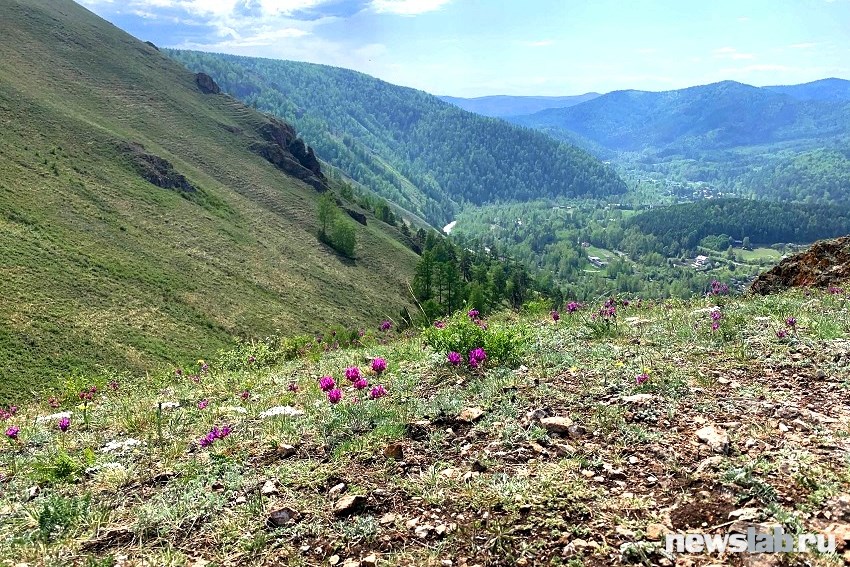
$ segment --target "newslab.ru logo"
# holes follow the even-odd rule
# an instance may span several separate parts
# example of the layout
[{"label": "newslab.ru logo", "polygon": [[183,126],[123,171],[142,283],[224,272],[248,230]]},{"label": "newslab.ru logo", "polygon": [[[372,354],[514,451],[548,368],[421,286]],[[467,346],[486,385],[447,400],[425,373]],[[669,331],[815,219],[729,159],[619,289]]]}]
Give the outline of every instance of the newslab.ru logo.
[{"label": "newslab.ru logo", "polygon": [[668,553],[730,553],[805,553],[815,551],[822,553],[836,553],[836,539],[834,534],[801,534],[795,535],[786,533],[779,527],[774,528],[773,533],[759,533],[751,525],[745,534],[666,534],[665,548]]}]

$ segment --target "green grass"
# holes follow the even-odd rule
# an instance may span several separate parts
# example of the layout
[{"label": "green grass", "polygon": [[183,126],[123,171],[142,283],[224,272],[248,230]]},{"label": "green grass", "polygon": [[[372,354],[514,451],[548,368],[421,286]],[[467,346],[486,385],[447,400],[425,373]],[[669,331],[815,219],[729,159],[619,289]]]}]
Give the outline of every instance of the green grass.
[{"label": "green grass", "polygon": [[[265,118],[225,95],[204,95],[195,87],[193,75],[168,58],[68,0],[7,3],[0,26],[0,295],[0,401],[22,398],[68,375],[100,373],[103,366],[142,374],[156,366],[209,356],[238,337],[314,332],[333,323],[369,327],[407,307],[407,285],[417,258],[396,239],[397,231],[369,217],[367,228],[356,224],[356,261],[345,260],[317,240],[316,190],[285,175],[248,150]],[[145,151],[166,159],[199,190],[187,196],[143,181],[119,147],[128,142],[143,144]]]},{"label": "green grass", "polygon": [[749,262],[757,261],[765,259],[774,260],[778,260],[781,256],[780,252],[771,248],[759,247],[752,250],[739,249],[735,249],[736,255],[740,254],[744,261]]}]

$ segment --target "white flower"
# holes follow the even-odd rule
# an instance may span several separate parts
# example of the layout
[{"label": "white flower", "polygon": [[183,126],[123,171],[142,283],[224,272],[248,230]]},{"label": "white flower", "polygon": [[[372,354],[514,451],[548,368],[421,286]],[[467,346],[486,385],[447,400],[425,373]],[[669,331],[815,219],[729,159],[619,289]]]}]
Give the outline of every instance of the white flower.
[{"label": "white flower", "polygon": [[40,416],[36,418],[36,422],[39,423],[57,421],[63,418],[68,418],[69,420],[72,416],[72,413],[69,411],[61,412],[45,416]]},{"label": "white flower", "polygon": [[123,453],[133,449],[135,447],[143,445],[143,442],[133,438],[128,438],[122,441],[118,440],[109,441],[101,450],[102,453],[109,453],[116,452]]},{"label": "white flower", "polygon": [[306,414],[303,410],[290,406],[276,406],[266,410],[259,415],[260,418],[267,418],[282,415],[290,417],[304,416]]}]

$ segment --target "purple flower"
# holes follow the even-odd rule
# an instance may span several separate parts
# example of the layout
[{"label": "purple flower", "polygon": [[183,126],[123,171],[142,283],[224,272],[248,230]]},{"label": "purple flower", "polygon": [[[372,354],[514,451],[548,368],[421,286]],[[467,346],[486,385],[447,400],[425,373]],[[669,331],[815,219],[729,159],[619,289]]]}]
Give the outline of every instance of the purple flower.
[{"label": "purple flower", "polygon": [[345,370],[345,375],[348,380],[352,382],[356,381],[361,377],[361,373],[359,367],[347,367]]},{"label": "purple flower", "polygon": [[456,352],[452,351],[447,354],[447,358],[448,362],[454,366],[460,365],[462,359],[460,354]]},{"label": "purple flower", "polygon": [[475,309],[470,309],[467,314],[469,318],[473,320],[477,319],[479,315],[479,311]]},{"label": "purple flower", "polygon": [[250,393],[248,390],[243,390],[245,391],[241,392],[240,397],[243,401],[247,401],[249,399],[251,394]]},{"label": "purple flower", "polygon": [[792,316],[787,318],[785,322],[787,327],[788,327],[792,329],[796,329],[796,327],[797,321],[795,317]]},{"label": "purple flower", "polygon": [[223,439],[227,437],[231,434],[232,430],[230,426],[226,425],[219,429],[216,425],[207,434],[198,441],[199,445],[203,448],[209,447],[217,440]]},{"label": "purple flower", "polygon": [[256,362],[256,357],[252,355],[250,356],[249,356],[247,360],[249,364],[254,364],[252,363]]},{"label": "purple flower", "polygon": [[56,408],[60,407],[60,403],[56,397],[50,397],[48,401],[48,403],[52,408]]},{"label": "purple flower", "polygon": [[445,328],[446,325],[444,321],[440,320],[434,322],[434,327],[438,329],[442,329]]},{"label": "purple flower", "polygon": [[118,390],[119,388],[119,384],[117,381],[113,380],[108,384],[108,385],[113,392]]},{"label": "purple flower", "polygon": [[330,376],[325,376],[320,379],[319,384],[320,388],[323,392],[327,392],[335,388],[336,385],[334,379]]},{"label": "purple flower", "polygon": [[723,316],[722,312],[719,310],[712,310],[710,314],[710,317],[712,321],[719,321]]},{"label": "purple flower", "polygon": [[635,379],[637,385],[641,385],[647,381],[649,380],[649,375],[645,373],[640,373],[642,374],[637,375]]},{"label": "purple flower", "polygon": [[197,404],[198,409],[202,410],[208,407],[209,403],[209,399],[204,399],[200,401]]},{"label": "purple flower", "polygon": [[376,385],[370,390],[369,397],[372,399],[378,399],[387,395],[387,391],[383,385]]},{"label": "purple flower", "polygon": [[830,286],[827,291],[831,294],[841,294],[843,293],[843,289],[835,286]]},{"label": "purple flower", "polygon": [[719,328],[719,322],[716,321],[711,324],[711,330],[713,331],[717,331]]},{"label": "purple flower", "polygon": [[729,293],[729,289],[728,285],[720,282],[716,280],[713,280],[710,286],[709,295],[724,295]]},{"label": "purple flower", "polygon": [[567,309],[568,313],[573,313],[577,311],[580,307],[579,303],[572,301],[574,302],[569,302],[567,305]]},{"label": "purple flower", "polygon": [[480,363],[486,360],[487,356],[486,352],[483,348],[479,347],[469,352],[469,357],[471,360],[474,359]]},{"label": "purple flower", "polygon": [[340,389],[331,389],[327,394],[328,401],[332,404],[336,404],[340,402],[342,398],[342,393]]},{"label": "purple flower", "polygon": [[291,382],[288,386],[287,390],[290,392],[297,392],[299,388],[297,383],[293,382]]},{"label": "purple flower", "polygon": [[178,377],[182,376],[183,375],[183,371],[181,368],[177,368],[175,371],[175,375]]},{"label": "purple flower", "polygon": [[556,310],[552,310],[550,314],[552,319],[556,322],[559,321],[560,317],[560,313]]},{"label": "purple flower", "polygon": [[389,331],[392,327],[392,322],[388,320],[384,320],[380,325],[379,330],[384,331],[384,332]]},{"label": "purple flower", "polygon": [[776,331],[776,335],[778,339],[782,339],[787,338],[788,334],[787,330],[784,329],[780,329]]},{"label": "purple flower", "polygon": [[16,426],[10,426],[5,432],[5,434],[10,441],[17,441],[20,430],[20,427]]},{"label": "purple flower", "polygon": [[70,427],[70,420],[68,417],[64,417],[59,420],[58,424],[58,428],[62,433],[67,432]]},{"label": "purple flower", "polygon": [[353,387],[358,390],[362,390],[368,387],[369,386],[368,381],[364,378],[361,377],[353,383]]},{"label": "purple flower", "polygon": [[385,359],[377,357],[372,360],[371,367],[374,372],[379,374],[385,371],[387,367],[387,363]]},{"label": "purple flower", "polygon": [[488,325],[486,321],[479,319],[477,319],[473,322],[482,329],[486,330]]}]

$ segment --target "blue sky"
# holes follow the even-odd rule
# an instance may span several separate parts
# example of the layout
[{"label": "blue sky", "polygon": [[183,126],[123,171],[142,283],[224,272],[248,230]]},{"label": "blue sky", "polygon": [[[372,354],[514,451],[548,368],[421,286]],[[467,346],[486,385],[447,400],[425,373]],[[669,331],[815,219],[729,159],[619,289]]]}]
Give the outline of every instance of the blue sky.
[{"label": "blue sky", "polygon": [[666,90],[729,79],[757,85],[798,83],[833,76],[850,78],[850,0],[668,0],[660,1],[602,0],[181,0],[80,0],[83,5],[139,38],[164,46],[321,63],[358,70],[397,84],[418,88],[436,94],[475,96],[494,94],[533,95],[564,95],[625,89]]}]

